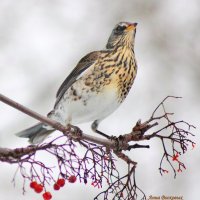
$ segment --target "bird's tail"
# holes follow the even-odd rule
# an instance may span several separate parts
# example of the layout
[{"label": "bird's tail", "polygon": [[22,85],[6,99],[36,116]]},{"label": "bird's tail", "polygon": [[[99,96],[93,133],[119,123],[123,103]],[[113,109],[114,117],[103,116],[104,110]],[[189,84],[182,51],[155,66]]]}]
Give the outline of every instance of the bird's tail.
[{"label": "bird's tail", "polygon": [[49,126],[42,123],[39,123],[31,127],[20,132],[16,133],[17,136],[25,138],[29,138],[29,142],[32,144],[38,144],[42,142],[48,135],[52,133],[55,129]]}]

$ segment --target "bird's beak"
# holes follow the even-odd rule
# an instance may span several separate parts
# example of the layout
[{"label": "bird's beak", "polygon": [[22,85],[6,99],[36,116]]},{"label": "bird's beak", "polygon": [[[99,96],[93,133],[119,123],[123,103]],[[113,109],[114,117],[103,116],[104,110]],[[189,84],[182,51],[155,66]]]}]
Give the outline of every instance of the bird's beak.
[{"label": "bird's beak", "polygon": [[128,31],[130,31],[136,29],[137,23],[129,23],[126,29]]}]

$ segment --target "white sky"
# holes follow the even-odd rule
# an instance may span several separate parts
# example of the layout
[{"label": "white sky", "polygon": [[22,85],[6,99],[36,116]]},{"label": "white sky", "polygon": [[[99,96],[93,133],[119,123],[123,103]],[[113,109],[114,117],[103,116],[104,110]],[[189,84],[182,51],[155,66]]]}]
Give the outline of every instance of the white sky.
[{"label": "white sky", "polygon": [[[200,4],[198,0],[189,1],[185,0],[149,1],[139,0],[133,1],[129,0],[101,1],[88,0],[66,1],[62,0],[52,1],[20,0],[22,1],[2,0],[0,4],[0,92],[42,114],[47,114],[54,104],[56,90],[83,55],[94,50],[103,49],[114,25],[120,21],[131,21],[139,23],[136,38],[135,50],[139,67],[138,75],[132,90],[124,104],[100,125],[101,130],[117,135],[130,131],[134,123],[140,118],[145,121],[157,104],[167,95],[184,96],[182,100],[170,103],[170,109],[176,113],[176,119],[184,119],[199,127],[200,95],[199,96],[200,64],[199,54],[200,50],[199,40],[200,36]],[[183,159],[188,169],[174,180],[172,175],[161,177],[158,170],[161,154],[160,149],[156,142],[152,142],[151,149],[131,152],[138,164],[137,175],[138,183],[148,195],[183,195],[185,200],[199,200],[199,181],[200,177],[199,168],[200,162],[198,145],[195,150],[189,151]],[[37,122],[29,117],[1,103],[0,104],[0,146],[13,148],[28,145],[26,140],[15,137],[14,133],[19,131]],[[16,166],[0,163],[0,199],[12,200],[14,196],[15,200],[36,199],[42,199],[27,188],[27,193],[23,197],[21,187],[21,177],[17,177],[17,184],[15,189],[11,182]],[[85,199],[92,199],[98,191],[79,184],[75,184],[67,187],[61,191],[54,194],[55,198],[59,200],[70,199],[77,200],[84,196]],[[79,126],[86,132],[91,133],[89,123]],[[196,142],[200,139],[197,128]]]}]

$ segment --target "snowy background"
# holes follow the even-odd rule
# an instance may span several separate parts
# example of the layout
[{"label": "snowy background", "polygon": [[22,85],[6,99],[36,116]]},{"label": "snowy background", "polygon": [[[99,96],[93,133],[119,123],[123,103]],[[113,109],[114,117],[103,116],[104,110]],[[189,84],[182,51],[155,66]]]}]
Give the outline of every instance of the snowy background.
[{"label": "snowy background", "polygon": [[[150,1],[140,0],[117,0],[113,1],[103,0],[99,1],[91,0],[78,0],[74,1],[64,0],[45,0],[41,1],[35,0],[21,0],[17,1],[9,0],[0,0],[0,92],[17,101],[44,115],[50,111],[54,104],[57,89],[82,56],[91,51],[103,49],[115,24],[122,21],[138,22],[135,49],[139,70],[134,86],[124,104],[113,114],[100,124],[100,129],[105,132],[118,135],[130,131],[136,121],[140,118],[144,120],[148,118],[155,107],[165,96],[170,95],[183,96],[182,100],[173,101],[169,103],[168,109],[176,113],[175,119],[183,119],[192,123],[198,128],[195,130],[197,146],[194,150],[190,150],[182,158],[186,165],[187,170],[180,174],[174,180],[172,173],[162,177],[159,173],[158,169],[161,156],[161,149],[158,142],[152,141],[150,150],[136,150],[131,153],[134,160],[138,162],[137,177],[137,183],[147,194],[156,196],[163,195],[176,195],[183,196],[185,200],[199,200],[200,175],[199,168],[200,164],[199,149],[200,91],[200,0],[170,0],[162,1],[154,0]],[[13,134],[33,124],[37,121],[0,102],[0,146],[14,148],[28,145],[25,139],[18,138]],[[16,179],[16,188],[11,182],[17,166],[0,163],[0,199],[9,200],[13,199],[20,200],[34,199],[38,200],[42,198],[27,187],[27,193],[23,197],[21,188],[22,180],[20,176]],[[70,199],[74,200],[85,199],[91,199],[100,191],[89,186],[78,184],[70,184],[60,191],[53,194],[55,200]],[[92,134],[89,123],[79,126],[86,132]]]}]

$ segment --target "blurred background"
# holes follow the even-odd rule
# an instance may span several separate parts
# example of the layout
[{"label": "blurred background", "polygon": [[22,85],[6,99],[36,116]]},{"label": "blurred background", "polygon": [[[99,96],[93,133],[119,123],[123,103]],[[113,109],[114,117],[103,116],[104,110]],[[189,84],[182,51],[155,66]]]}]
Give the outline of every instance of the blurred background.
[{"label": "blurred background", "polygon": [[[135,51],[139,69],[134,85],[124,104],[114,113],[101,123],[100,130],[115,135],[129,132],[138,119],[146,120],[161,100],[168,95],[183,96],[181,100],[171,100],[166,108],[175,113],[174,119],[183,119],[197,126],[195,140],[197,144],[196,148],[187,152],[182,158],[187,168],[184,172],[180,174],[174,180],[172,172],[164,176],[160,176],[158,169],[162,151],[160,143],[153,140],[150,144],[152,149],[135,150],[129,153],[138,164],[136,177],[138,186],[146,193],[147,197],[151,195],[156,196],[164,195],[169,196],[183,196],[184,200],[195,200],[199,199],[200,174],[199,169],[200,165],[199,148],[200,89],[200,0],[170,0],[162,1],[154,0],[150,1],[140,0],[120,0],[110,1],[78,0],[74,1],[62,0],[53,1],[49,0],[38,1],[34,0],[22,0],[18,1],[6,0],[0,0],[0,93],[1,93],[42,114],[46,115],[54,105],[56,92],[62,82],[81,58],[90,51],[103,49],[115,24],[122,21],[138,22],[135,47]],[[35,120],[0,102],[0,146],[14,148],[28,145],[27,139],[16,138],[15,133],[34,124]],[[37,195],[27,186],[27,193],[22,196],[22,178],[17,175],[15,188],[13,187],[12,179],[17,166],[0,163],[0,199],[11,200],[41,199],[41,195]],[[53,194],[54,198],[59,200],[70,199],[74,200],[85,199],[91,199],[100,191],[88,185],[72,184]],[[79,126],[87,133],[92,134],[89,123]],[[119,162],[119,166],[124,165]]]}]

